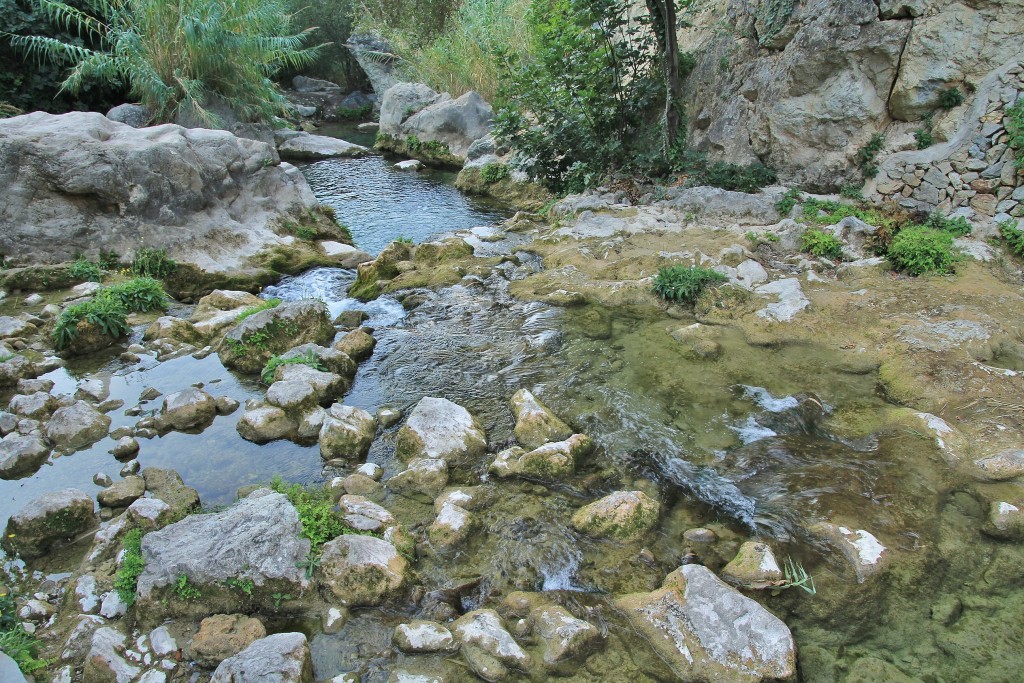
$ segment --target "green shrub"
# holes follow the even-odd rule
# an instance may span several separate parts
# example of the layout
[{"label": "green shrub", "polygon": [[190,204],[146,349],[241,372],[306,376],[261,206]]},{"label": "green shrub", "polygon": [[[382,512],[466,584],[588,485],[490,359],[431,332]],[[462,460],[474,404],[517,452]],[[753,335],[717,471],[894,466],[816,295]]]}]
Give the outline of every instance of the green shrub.
[{"label": "green shrub", "polygon": [[108,298],[117,302],[127,313],[138,312],[148,312],[154,310],[165,310],[169,303],[169,298],[160,281],[150,277],[138,277],[100,290],[96,296],[100,298]]},{"label": "green shrub", "polygon": [[5,591],[0,597],[0,649],[14,660],[23,673],[30,673],[49,666],[52,661],[38,658],[42,642],[32,634],[26,631],[17,613],[17,605],[15,593]]},{"label": "green shrub", "polygon": [[373,108],[373,104],[367,104],[361,107],[354,108],[339,106],[336,110],[336,114],[339,119],[354,121],[364,121],[369,118]]},{"label": "green shrub", "polygon": [[662,298],[671,301],[693,304],[704,289],[726,281],[726,276],[714,270],[697,266],[687,266],[677,265],[660,269],[653,286],[653,292]]},{"label": "green shrub", "polygon": [[998,228],[1001,235],[1006,241],[1011,251],[1018,256],[1024,257],[1024,232],[1017,225],[1017,221],[1010,219],[1002,222],[998,224]]},{"label": "green shrub", "polygon": [[271,357],[265,366],[261,374],[261,379],[264,384],[269,385],[273,383],[276,370],[281,366],[302,364],[310,367],[316,370],[323,371],[325,370],[316,354],[312,351],[308,351],[305,355],[285,358],[276,355]]},{"label": "green shrub", "polygon": [[947,109],[952,109],[960,105],[964,102],[964,95],[957,86],[945,88],[938,93],[938,104],[940,108]]},{"label": "green shrub", "polygon": [[955,237],[962,237],[971,233],[973,228],[969,221],[961,215],[954,218],[946,218],[939,212],[935,210],[928,218],[924,224],[925,226],[949,233]]},{"label": "green shrub", "polygon": [[174,592],[180,599],[188,601],[196,600],[202,597],[201,591],[193,585],[189,584],[188,577],[182,573],[178,578],[174,586]]},{"label": "green shrub", "polygon": [[127,532],[123,544],[125,551],[114,582],[114,588],[121,600],[130,607],[135,604],[136,598],[137,582],[144,568],[144,561],[141,550],[141,544],[143,533],[142,529],[133,529]]},{"label": "green shrub", "polygon": [[240,322],[253,315],[262,311],[275,308],[281,304],[281,299],[277,298],[270,298],[255,306],[243,310],[237,317],[237,321]]},{"label": "green shrub", "polygon": [[134,275],[162,279],[169,277],[177,270],[177,263],[168,257],[165,249],[140,248],[130,266],[130,272]]},{"label": "green shrub", "polygon": [[876,163],[876,158],[882,149],[884,144],[884,137],[880,134],[875,134],[865,145],[858,150],[856,157],[856,162],[865,178],[874,178],[878,172],[878,167]]},{"label": "green shrub", "polygon": [[803,195],[797,188],[790,188],[785,193],[781,199],[776,203],[775,207],[779,214],[784,217],[788,217],[796,205],[802,201]]},{"label": "green shrub", "polygon": [[82,48],[80,44],[38,36],[17,36],[11,40],[30,55],[73,66],[61,88],[72,93],[82,90],[93,80],[128,83],[132,94],[153,112],[157,121],[171,121],[182,112],[209,124],[219,123],[219,117],[209,108],[211,103],[224,102],[243,120],[264,120],[287,113],[288,103],[270,79],[283,67],[300,68],[313,60],[321,48],[301,49],[311,30],[291,33],[291,16],[282,0],[182,0],[170,3],[165,0],[86,0],[87,13],[57,0],[37,0],[54,23],[96,38],[96,49]]},{"label": "green shrub", "polygon": [[841,260],[842,256],[842,242],[838,238],[831,234],[816,228],[810,228],[801,235],[801,251],[811,254],[818,257],[822,257],[834,260]]},{"label": "green shrub", "polygon": [[125,310],[119,301],[113,298],[97,297],[68,307],[61,313],[52,333],[52,339],[57,350],[63,350],[69,346],[78,334],[77,326],[80,321],[99,327],[104,334],[113,338],[118,338],[129,335],[132,329],[127,323]]},{"label": "green shrub", "polygon": [[508,166],[504,164],[491,162],[484,165],[480,171],[480,176],[483,181],[489,184],[497,183],[511,175]]},{"label": "green shrub", "polygon": [[930,128],[925,128],[923,127],[918,129],[914,133],[914,137],[916,141],[918,150],[922,150],[928,148],[934,143],[934,138]]},{"label": "green shrub", "polygon": [[689,184],[694,185],[706,185],[739,192],[754,193],[764,187],[777,182],[777,176],[774,170],[759,163],[743,166],[720,161],[704,166],[698,164],[692,165],[687,169],[690,175]]},{"label": "green shrub", "polygon": [[861,202],[865,201],[861,186],[856,184],[848,184],[841,187],[839,193],[840,197]]},{"label": "green shrub", "polygon": [[1005,110],[1003,123],[1009,137],[1008,145],[1014,150],[1015,161],[1015,165],[1018,171],[1024,171],[1024,98],[1020,98],[1014,106]]},{"label": "green shrub", "polygon": [[94,282],[102,282],[103,274],[99,265],[88,260],[83,257],[79,257],[68,269],[68,274],[76,280]]},{"label": "green shrub", "polygon": [[120,257],[115,250],[109,250],[101,253],[98,263],[99,267],[108,271],[114,271],[118,269],[120,265]]},{"label": "green shrub", "polygon": [[304,487],[299,484],[288,484],[275,477],[271,483],[271,488],[276,492],[285,494],[296,509],[302,525],[302,536],[310,540],[312,556],[318,554],[323,544],[345,533],[354,533],[334,510],[334,502],[329,490],[323,487]]},{"label": "green shrub", "polygon": [[893,239],[887,254],[890,262],[895,269],[917,275],[932,273],[947,273],[952,271],[957,259],[953,245],[953,236],[947,232],[923,226],[916,226],[902,229]]}]

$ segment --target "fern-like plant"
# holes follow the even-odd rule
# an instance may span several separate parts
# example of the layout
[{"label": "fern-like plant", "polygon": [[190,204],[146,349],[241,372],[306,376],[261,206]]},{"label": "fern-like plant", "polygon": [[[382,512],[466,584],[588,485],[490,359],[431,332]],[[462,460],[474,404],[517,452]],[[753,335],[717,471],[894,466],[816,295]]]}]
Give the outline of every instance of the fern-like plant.
[{"label": "fern-like plant", "polygon": [[727,280],[726,276],[714,270],[697,266],[690,267],[677,265],[660,269],[653,286],[653,292],[662,298],[671,301],[693,304],[704,289],[721,283]]},{"label": "fern-like plant", "polygon": [[65,26],[90,40],[96,50],[44,36],[8,35],[14,45],[23,48],[30,56],[72,66],[62,85],[62,91],[79,92],[92,80],[127,84],[133,96],[152,111],[157,121],[172,121],[179,112],[189,114],[210,126],[219,123],[219,118],[209,107],[213,102],[225,105],[243,120],[265,120],[288,111],[287,102],[270,79],[282,68],[297,69],[312,61],[323,46],[303,47],[314,28],[293,32],[289,13],[281,0],[83,0],[73,5],[56,0],[36,0],[40,9],[56,25]]}]

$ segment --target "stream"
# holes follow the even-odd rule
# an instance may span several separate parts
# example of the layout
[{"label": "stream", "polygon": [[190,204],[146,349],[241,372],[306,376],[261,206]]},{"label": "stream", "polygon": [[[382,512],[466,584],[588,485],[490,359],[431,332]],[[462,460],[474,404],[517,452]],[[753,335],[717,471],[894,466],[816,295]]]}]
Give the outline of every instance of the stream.
[{"label": "stream", "polygon": [[[792,556],[816,577],[816,596],[795,590],[755,596],[794,629],[803,680],[831,681],[866,659],[896,660],[926,681],[1013,680],[1012,657],[976,679],[969,668],[1006,653],[1006,642],[967,644],[1011,615],[1020,621],[1020,590],[996,597],[968,587],[983,578],[972,572],[970,557],[1004,552],[987,541],[967,549],[958,540],[979,514],[970,499],[951,489],[935,446],[910,432],[850,441],[828,431],[826,417],[843,410],[870,418],[889,407],[876,391],[877,376],[845,368],[831,351],[811,346],[759,347],[748,344],[738,332],[723,331],[721,357],[714,363],[686,356],[670,332],[689,322],[625,310],[557,308],[512,297],[509,284],[543,267],[517,234],[492,242],[495,224],[512,214],[505,208],[466,197],[453,188],[449,172],[396,172],[389,157],[375,155],[305,164],[302,168],[319,199],[333,207],[359,247],[374,255],[399,236],[418,243],[457,232],[486,253],[511,257],[486,278],[467,277],[457,285],[422,293],[422,303],[408,311],[390,295],[365,304],[344,295],[356,273],[339,268],[317,268],[266,288],[264,298],[324,300],[333,316],[347,310],[364,310],[378,343],[371,359],[361,364],[345,403],[372,412],[387,406],[406,412],[423,396],[442,396],[463,405],[481,421],[493,451],[512,439],[513,418],[507,402],[517,389],[529,388],[559,416],[596,441],[597,449],[570,480],[553,487],[507,480],[481,516],[481,529],[457,555],[421,557],[416,568],[425,586],[473,585],[461,598],[467,610],[517,590],[559,591],[599,615],[611,637],[570,680],[668,680],[652,652],[610,610],[603,596],[650,590],[695,550],[682,533],[697,526],[712,529],[721,540],[711,549],[696,548],[702,563],[719,570],[745,539],[770,539],[779,557]],[[289,481],[318,484],[346,472],[324,467],[318,448],[280,441],[258,446],[237,436],[238,413],[217,418],[201,435],[173,432],[141,442],[140,465],[175,468],[209,508],[232,504],[238,488],[280,476]],[[161,398],[139,404],[139,395],[149,386],[167,394],[201,382],[210,393],[244,401],[265,395],[259,380],[228,372],[213,353],[202,360],[187,356],[161,363],[146,355],[138,365],[107,357],[75,361],[44,376],[56,383],[53,394],[71,393],[84,375],[109,376],[110,396],[151,415],[159,410]],[[392,662],[391,629],[413,612],[399,607],[394,612],[360,611],[334,636],[309,625],[317,680],[362,667],[365,681],[385,681]],[[646,547],[656,560],[653,567],[637,558],[636,549],[582,537],[566,523],[576,508],[614,490],[642,490],[662,501],[662,523]],[[898,540],[909,558],[873,584],[861,584],[807,532],[813,522],[844,517]],[[39,494],[71,485],[95,496],[94,472],[118,473],[108,438],[72,455],[58,458],[29,478],[0,482],[0,518],[4,519]],[[951,635],[937,627],[932,604],[955,592],[962,603],[990,604],[986,618],[967,620]],[[385,479],[403,467],[394,455],[396,425],[375,440],[367,460],[382,465]],[[432,520],[432,507],[392,496],[383,505],[414,527]],[[453,475],[453,484],[472,485],[489,478],[484,463]],[[112,430],[139,420],[119,409],[110,413]],[[186,317],[191,308],[180,305],[169,313]],[[883,673],[849,680],[888,680]]]}]

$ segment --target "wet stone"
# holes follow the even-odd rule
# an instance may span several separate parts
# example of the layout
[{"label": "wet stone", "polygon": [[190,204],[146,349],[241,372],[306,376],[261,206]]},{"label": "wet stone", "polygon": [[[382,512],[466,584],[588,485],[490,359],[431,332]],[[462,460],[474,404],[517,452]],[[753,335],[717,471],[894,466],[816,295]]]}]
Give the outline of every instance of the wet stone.
[{"label": "wet stone", "polygon": [[572,429],[558,418],[553,412],[542,403],[529,391],[525,389],[521,389],[514,394],[510,401],[510,405],[516,420],[514,431],[516,438],[523,447],[530,450],[538,448],[549,442],[558,442],[569,438],[573,433]]},{"label": "wet stone", "polygon": [[56,400],[49,393],[38,392],[27,395],[23,394],[16,395],[11,398],[8,408],[10,412],[23,417],[40,420],[46,419],[57,406]]},{"label": "wet stone", "polygon": [[219,665],[211,678],[209,683],[252,683],[257,680],[263,683],[313,683],[313,670],[310,650],[305,635],[298,633],[279,633],[258,640],[236,655],[225,660]]},{"label": "wet stone", "polygon": [[96,495],[100,505],[107,507],[126,507],[141,497],[145,491],[145,480],[139,476],[132,475],[114,483],[109,487],[102,490]]},{"label": "wet stone", "polygon": [[488,609],[481,609],[467,613],[455,621],[452,630],[456,639],[462,646],[462,652],[467,662],[476,673],[487,680],[499,680],[505,677],[500,668],[494,666],[494,661],[503,668],[528,671],[531,663],[531,658],[519,645],[505,628],[496,611]]},{"label": "wet stone", "polygon": [[97,630],[93,636],[91,646],[85,661],[82,680],[86,683],[129,683],[141,673],[141,669],[128,663],[124,656],[126,645],[126,636],[113,628],[104,627]]},{"label": "wet stone", "polygon": [[123,436],[116,441],[114,448],[110,451],[116,459],[121,460],[132,457],[139,452],[140,447],[138,442],[133,436]]},{"label": "wet stone", "polygon": [[384,508],[358,495],[343,495],[338,502],[338,506],[346,524],[352,528],[360,531],[379,532],[397,523],[392,514]]},{"label": "wet stone", "polygon": [[533,625],[533,629],[543,646],[543,663],[548,670],[570,672],[572,668],[579,665],[579,661],[601,644],[603,637],[600,630],[588,622],[574,617],[566,608],[559,606],[547,606],[534,609],[530,616]]},{"label": "wet stone", "polygon": [[60,450],[75,450],[89,445],[105,437],[112,419],[100,413],[87,403],[79,401],[72,405],[58,409],[53,415],[47,426],[47,436]]},{"label": "wet stone", "polygon": [[372,354],[376,344],[375,338],[364,328],[361,327],[348,333],[334,344],[334,349],[344,353],[357,363],[368,359]]},{"label": "wet stone", "polygon": [[482,456],[486,449],[486,437],[481,427],[465,408],[443,398],[425,397],[418,402],[405,424],[399,431],[396,446],[396,453],[403,461],[415,458],[441,459],[452,463],[461,463]]},{"label": "wet stone", "polygon": [[70,488],[40,495],[9,518],[2,542],[3,548],[9,553],[16,553],[25,558],[34,558],[44,555],[52,548],[76,537],[81,533],[96,526],[93,499],[80,490]]},{"label": "wet stone", "polygon": [[742,545],[733,560],[728,563],[721,571],[722,578],[728,582],[738,586],[755,589],[769,588],[778,584],[783,578],[783,574],[772,550],[766,543],[749,541]]},{"label": "wet stone", "polygon": [[396,627],[394,632],[393,641],[396,647],[403,652],[410,654],[434,653],[439,652],[450,653],[457,650],[458,646],[449,630],[439,623],[431,621],[416,620]]},{"label": "wet stone", "polygon": [[259,639],[266,637],[266,629],[259,619],[240,614],[219,614],[202,619],[199,630],[193,638],[189,648],[190,656],[201,665],[207,667],[215,667],[223,661],[240,653]]},{"label": "wet stone", "polygon": [[164,400],[159,423],[162,428],[182,431],[203,429],[212,423],[216,415],[216,403],[212,396],[201,389],[191,387],[184,390],[167,395]]},{"label": "wet stone", "polygon": [[370,536],[343,535],[324,544],[318,573],[321,584],[326,591],[345,606],[378,606],[395,597],[405,584],[408,563],[389,542]]},{"label": "wet stone", "polygon": [[1024,450],[1018,450],[1010,449],[982,459],[976,460],[975,464],[982,478],[994,481],[1004,481],[1024,476]]},{"label": "wet stone", "polygon": [[406,469],[390,478],[385,484],[387,488],[405,497],[422,500],[426,502],[433,500],[441,492],[448,482],[448,465],[444,460],[420,458],[410,461]]},{"label": "wet stone", "polygon": [[657,524],[660,512],[660,504],[640,491],[618,491],[579,509],[572,517],[571,524],[577,530],[592,536],[632,540],[641,537]]},{"label": "wet stone", "polygon": [[473,528],[473,519],[471,514],[462,507],[449,502],[442,506],[436,518],[428,529],[428,536],[433,546],[439,549],[448,549],[461,544],[467,539]]},{"label": "wet stone", "polygon": [[717,542],[718,538],[714,531],[704,528],[693,528],[684,532],[683,536],[686,541],[697,544],[711,544]]},{"label": "wet stone", "polygon": [[326,459],[345,458],[361,460],[366,457],[376,432],[376,419],[369,413],[361,409],[334,403],[325,417],[319,436],[321,456]]},{"label": "wet stone", "polygon": [[242,438],[255,443],[265,443],[280,439],[288,438],[296,429],[296,423],[280,408],[272,406],[265,406],[246,411],[235,427]]},{"label": "wet stone", "polygon": [[23,435],[12,433],[0,440],[0,479],[14,479],[29,475],[36,471],[46,462],[50,455],[50,449],[44,440],[38,435]]},{"label": "wet stone", "polygon": [[880,543],[878,539],[868,531],[851,529],[847,527],[826,522],[820,522],[808,529],[811,534],[820,538],[836,549],[852,569],[859,583],[881,572],[887,565],[891,555],[890,551]]}]

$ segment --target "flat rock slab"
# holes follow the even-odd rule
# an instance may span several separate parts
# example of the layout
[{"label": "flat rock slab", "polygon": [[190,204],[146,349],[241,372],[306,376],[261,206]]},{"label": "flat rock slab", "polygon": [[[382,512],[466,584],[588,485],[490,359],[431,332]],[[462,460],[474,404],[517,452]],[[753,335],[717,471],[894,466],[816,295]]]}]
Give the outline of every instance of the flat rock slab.
[{"label": "flat rock slab", "polygon": [[279,633],[257,640],[240,653],[223,661],[217,668],[211,678],[209,683],[312,683],[314,679],[311,654],[306,637],[300,633]]},{"label": "flat rock slab", "polygon": [[295,160],[316,160],[337,157],[358,157],[366,154],[370,151],[365,147],[336,138],[309,134],[301,134],[288,137],[278,145],[278,152],[282,159]]}]

